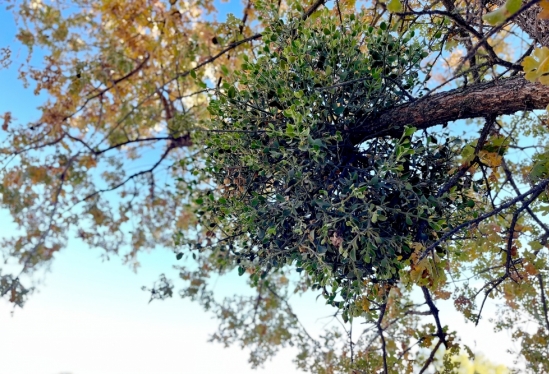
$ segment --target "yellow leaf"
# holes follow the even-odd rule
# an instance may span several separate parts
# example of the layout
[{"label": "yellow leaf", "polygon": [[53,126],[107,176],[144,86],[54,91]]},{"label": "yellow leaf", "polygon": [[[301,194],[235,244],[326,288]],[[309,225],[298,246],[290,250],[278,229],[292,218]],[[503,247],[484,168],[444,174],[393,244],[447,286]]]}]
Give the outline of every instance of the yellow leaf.
[{"label": "yellow leaf", "polygon": [[535,82],[539,80],[542,84],[548,84],[547,74],[549,74],[549,48],[545,47],[541,47],[543,48],[538,48],[533,51],[532,55],[525,58],[522,64],[525,73],[525,77],[528,81]]},{"label": "yellow leaf", "polygon": [[501,165],[502,160],[502,156],[497,153],[493,152],[480,151],[479,156],[482,162],[488,166],[492,168],[495,168]]},{"label": "yellow leaf", "polygon": [[394,13],[403,11],[402,10],[402,5],[400,1],[401,0],[390,0],[387,4],[387,8],[390,12]]},{"label": "yellow leaf", "polygon": [[364,311],[369,311],[370,305],[370,300],[369,300],[365,297],[363,297],[361,301],[361,306]]}]

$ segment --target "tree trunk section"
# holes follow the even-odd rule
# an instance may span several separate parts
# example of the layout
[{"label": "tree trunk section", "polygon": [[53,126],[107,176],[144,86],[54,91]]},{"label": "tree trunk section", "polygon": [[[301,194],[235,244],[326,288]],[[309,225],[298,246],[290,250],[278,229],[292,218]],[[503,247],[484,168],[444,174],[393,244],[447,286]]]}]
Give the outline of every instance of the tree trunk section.
[{"label": "tree trunk section", "polygon": [[400,136],[404,126],[412,126],[422,130],[433,126],[446,124],[451,121],[492,116],[496,116],[537,109],[545,109],[549,103],[549,87],[536,83],[528,82],[521,76],[511,78],[477,84],[424,97],[408,103],[386,110],[374,118],[365,118],[358,120],[356,125],[352,130],[352,141],[356,144],[369,139],[380,136]]}]

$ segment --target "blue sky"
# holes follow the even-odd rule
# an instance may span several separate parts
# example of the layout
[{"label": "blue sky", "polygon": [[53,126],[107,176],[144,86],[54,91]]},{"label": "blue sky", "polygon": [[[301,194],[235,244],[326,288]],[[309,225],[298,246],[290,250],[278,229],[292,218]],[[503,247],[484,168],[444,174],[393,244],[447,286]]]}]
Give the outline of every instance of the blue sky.
[{"label": "blue sky", "polygon": [[[248,353],[235,346],[225,350],[221,345],[207,342],[209,335],[215,331],[217,323],[196,304],[176,298],[163,302],[148,303],[148,294],[140,290],[142,285],[150,286],[162,272],[175,277],[173,251],[162,248],[140,257],[142,266],[136,274],[121,263],[119,258],[103,261],[99,250],[89,248],[77,240],[71,240],[68,246],[57,256],[38,293],[31,297],[24,309],[13,310],[5,303],[0,301],[0,354],[2,358],[0,374],[126,374],[155,373],[160,374],[183,373],[295,373],[292,361],[294,352],[286,349],[259,371],[250,370],[247,360]],[[0,47],[11,46],[13,54],[11,69],[0,70],[0,113],[11,110],[18,123],[30,122],[39,115],[35,108],[46,98],[34,96],[31,88],[25,89],[17,77],[17,69],[26,57],[26,48],[17,44],[14,38],[15,28],[11,14],[3,6],[0,10]],[[494,361],[508,363],[512,360],[500,356],[504,350],[500,343],[509,339],[505,334],[494,335],[486,324],[476,329],[461,322],[464,318],[452,313],[444,323],[456,322],[472,347],[484,352]],[[295,301],[297,315],[306,316],[304,322],[310,330],[318,332],[333,311],[315,300],[315,294]],[[245,288],[244,279],[233,274],[218,281],[216,288],[217,295],[230,295],[234,290]],[[221,21],[231,9],[239,17],[240,2],[222,3]],[[8,214],[0,211],[0,223],[5,230],[11,225]]]},{"label": "blue sky", "polygon": [[[151,286],[161,273],[177,275],[171,268],[175,263],[173,251],[161,248],[140,258],[143,265],[136,274],[115,257],[108,261],[101,260],[101,251],[89,248],[73,239],[67,247],[57,256],[37,293],[31,297],[24,309],[18,309],[12,314],[12,308],[4,302],[0,302],[0,350],[2,358],[0,374],[48,374],[71,373],[75,374],[172,373],[251,373],[247,360],[248,354],[237,347],[225,349],[220,345],[207,342],[209,335],[215,331],[216,322],[196,304],[177,298],[163,302],[148,303],[149,294],[140,290],[142,285]],[[0,70],[0,112],[11,111],[17,123],[26,123],[38,118],[37,107],[46,97],[33,95],[32,87],[24,88],[22,82],[17,79],[17,68],[27,58],[27,49],[17,43],[14,36],[16,29],[11,13],[3,6],[0,10],[0,47],[10,46],[12,50],[12,63],[9,69]],[[259,373],[293,372],[292,354],[288,351]],[[218,290],[223,294],[229,294],[232,287],[244,287],[244,279],[233,276],[219,283]],[[12,225],[9,215],[0,211],[0,222],[4,230]],[[219,18],[224,17],[232,3],[225,3]],[[34,60],[38,63],[41,54],[37,53]]]}]

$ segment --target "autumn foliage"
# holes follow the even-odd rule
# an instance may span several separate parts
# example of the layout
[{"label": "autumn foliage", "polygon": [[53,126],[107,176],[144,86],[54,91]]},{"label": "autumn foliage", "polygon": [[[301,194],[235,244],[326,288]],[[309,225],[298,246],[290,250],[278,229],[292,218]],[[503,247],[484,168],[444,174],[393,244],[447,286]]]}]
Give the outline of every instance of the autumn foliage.
[{"label": "autumn foliage", "polygon": [[[18,39],[41,63],[20,66],[20,79],[48,97],[35,121],[21,124],[10,111],[2,115],[1,182],[2,207],[9,212],[19,231],[1,241],[3,258],[18,265],[17,272],[0,272],[0,294],[19,307],[32,294],[34,275],[49,264],[74,236],[109,255],[120,254],[129,265],[137,267],[140,252],[162,246],[171,246],[180,265],[181,295],[197,301],[221,320],[214,341],[252,347],[251,365],[258,366],[286,344],[298,347],[297,367],[317,373],[354,373],[455,372],[466,352],[473,355],[436,304],[447,299],[470,323],[481,324],[486,300],[495,298],[500,305],[494,328],[511,332],[523,372],[549,372],[548,238],[549,128],[546,108],[549,103],[549,1],[472,1],[450,0],[327,1],[250,1],[219,23],[213,0],[98,0],[8,2],[19,23]],[[308,334],[293,311],[287,297],[311,291],[326,301],[346,326],[363,322],[367,327],[361,334],[330,329],[320,338]],[[234,271],[248,278],[255,296],[236,296],[219,303],[212,295],[211,276]],[[150,290],[152,299],[172,297],[175,285],[163,276]],[[2,49],[0,66],[9,66],[10,50]]]}]

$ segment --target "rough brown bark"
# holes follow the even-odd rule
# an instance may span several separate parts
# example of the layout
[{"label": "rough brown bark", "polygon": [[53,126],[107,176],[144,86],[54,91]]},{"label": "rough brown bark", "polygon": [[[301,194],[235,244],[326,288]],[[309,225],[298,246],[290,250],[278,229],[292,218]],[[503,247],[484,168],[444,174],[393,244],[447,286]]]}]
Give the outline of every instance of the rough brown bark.
[{"label": "rough brown bark", "polygon": [[549,103],[549,87],[536,83],[528,82],[521,76],[477,84],[428,96],[387,110],[375,118],[358,121],[356,126],[353,130],[353,141],[357,143],[374,137],[386,135],[399,136],[406,125],[423,129],[461,119],[476,118],[509,114],[521,111],[546,108]]}]

